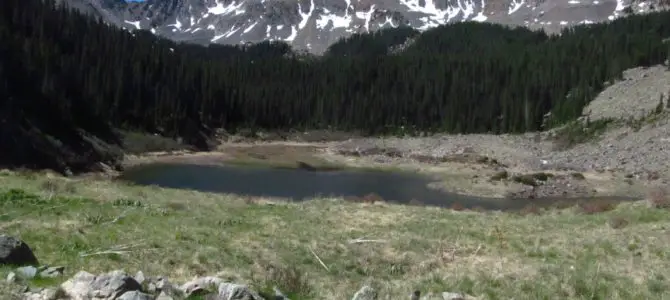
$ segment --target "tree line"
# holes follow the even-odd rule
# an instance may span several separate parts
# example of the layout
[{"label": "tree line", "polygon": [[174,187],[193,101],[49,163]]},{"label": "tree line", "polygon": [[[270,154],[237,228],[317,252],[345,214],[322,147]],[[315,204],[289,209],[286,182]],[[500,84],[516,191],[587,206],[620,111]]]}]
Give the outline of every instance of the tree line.
[{"label": "tree line", "polygon": [[85,170],[97,161],[117,162],[124,145],[115,129],[155,133],[182,140],[205,151],[214,128],[263,130],[298,130],[319,129],[354,130],[372,134],[405,132],[500,133],[542,130],[543,117],[551,111],[553,125],[578,117],[583,107],[603,88],[605,82],[617,79],[626,68],[657,64],[668,58],[669,48],[662,40],[670,36],[670,12],[628,16],[608,23],[585,25],[566,29],[559,35],[486,23],[466,22],[443,26],[420,33],[408,27],[384,30],[369,34],[357,34],[336,43],[320,58],[293,52],[289,45],[279,42],[266,42],[245,46],[179,44],[144,31],[128,32],[48,0],[3,0],[0,4],[0,136],[0,164]]}]

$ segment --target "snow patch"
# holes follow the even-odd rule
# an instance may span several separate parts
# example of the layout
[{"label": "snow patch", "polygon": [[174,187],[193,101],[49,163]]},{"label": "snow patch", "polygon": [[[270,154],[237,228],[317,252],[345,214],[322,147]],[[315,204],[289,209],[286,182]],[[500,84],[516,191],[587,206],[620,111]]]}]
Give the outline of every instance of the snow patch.
[{"label": "snow patch", "polygon": [[234,12],[236,16],[242,14],[246,11],[243,8],[244,2],[243,2],[236,4],[235,1],[234,1],[227,5],[225,5],[221,2],[216,1],[216,6],[208,8],[208,13],[210,13],[216,15],[224,15],[229,14]]},{"label": "snow patch", "polygon": [[395,25],[393,22],[393,21],[392,17],[386,16],[386,20],[385,21],[380,27],[385,27],[388,23],[391,27],[396,28],[397,28],[398,25]]},{"label": "snow patch", "polygon": [[258,23],[258,21],[254,23],[243,31],[244,35],[245,34],[252,30]]},{"label": "snow patch", "polygon": [[615,9],[615,12],[619,12],[624,10],[625,7],[624,2],[623,0],[617,0],[617,5]]},{"label": "snow patch", "polygon": [[[461,8],[463,15],[462,19],[463,21],[467,20],[470,15],[474,14],[474,3],[471,1],[465,3],[465,8]],[[460,7],[460,3],[459,1],[459,5]]]},{"label": "snow patch", "polygon": [[292,42],[297,36],[297,29],[296,31],[295,27],[291,27],[291,33],[286,39],[285,37],[285,41],[290,42]]},{"label": "snow patch", "polygon": [[516,0],[512,0],[512,2],[510,6],[508,11],[508,15],[510,15],[514,13],[520,9],[524,4],[524,0],[520,0],[517,2]]},{"label": "snow patch", "polygon": [[315,8],[314,1],[315,0],[311,0],[310,5],[309,11],[307,13],[303,13],[302,10],[300,3],[298,3],[298,11],[301,17],[301,22],[297,25],[298,29],[293,26],[292,27],[292,31],[290,36],[285,39],[285,41],[292,42],[297,37],[298,31],[301,31],[307,24],[313,13]]},{"label": "snow patch", "polygon": [[141,29],[140,25],[140,21],[130,21],[126,20],[125,23],[135,26],[137,30]]},{"label": "snow patch", "polygon": [[318,29],[324,29],[332,22],[333,28],[347,28],[351,24],[352,20],[348,13],[349,12],[345,12],[345,16],[339,16],[335,14],[332,14],[326,9],[323,11],[327,14],[323,15],[320,15],[316,21],[316,25]]},{"label": "snow patch", "polygon": [[[428,15],[427,17],[421,18],[424,22],[424,25],[417,29],[424,30],[444,24],[450,19],[454,17],[459,12],[459,8],[455,8],[451,7],[445,10],[438,9],[435,4],[435,0],[425,0],[425,4],[422,8],[419,3],[419,0],[400,0],[401,4],[407,7],[409,11],[422,13]],[[450,16],[446,21],[445,18],[449,15]],[[464,10],[461,7],[460,11]],[[461,5],[459,0],[459,6]]]},{"label": "snow patch", "polygon": [[227,38],[231,36],[241,29],[242,28],[236,28],[234,25],[231,29],[226,32],[215,36],[211,41],[214,42],[222,38]]},{"label": "snow patch", "polygon": [[483,22],[487,20],[487,18],[484,14],[485,6],[485,1],[483,0],[481,0],[481,9],[479,13],[473,18],[473,20],[479,22]]},{"label": "snow patch", "polygon": [[357,18],[365,20],[365,22],[364,26],[369,33],[370,30],[369,25],[373,15],[375,5],[373,4],[368,12],[356,12],[356,16]]},{"label": "snow patch", "polygon": [[171,24],[167,26],[172,26],[176,28],[172,30],[173,32],[177,30],[180,30],[180,32],[182,28],[182,24],[178,19],[178,18],[174,21],[177,23],[173,24]]}]

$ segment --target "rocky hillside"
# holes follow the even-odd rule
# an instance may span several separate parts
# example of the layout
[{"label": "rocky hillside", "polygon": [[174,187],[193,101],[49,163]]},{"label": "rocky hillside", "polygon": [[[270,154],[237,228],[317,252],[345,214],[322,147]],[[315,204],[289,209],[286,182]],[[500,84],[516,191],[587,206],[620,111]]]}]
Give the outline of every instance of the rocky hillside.
[{"label": "rocky hillside", "polygon": [[[441,158],[470,153],[494,159],[506,170],[514,170],[518,172],[541,172],[564,171],[589,173],[596,177],[620,182],[624,186],[637,184],[648,187],[667,186],[670,181],[670,71],[667,65],[630,69],[624,72],[621,80],[611,83],[583,110],[584,116],[562,127],[543,132],[529,133],[519,135],[501,134],[438,135],[427,137],[401,138],[376,138],[354,139],[333,145],[330,150],[334,153],[356,154],[374,153],[373,160],[410,160],[414,157],[428,157]],[[536,196],[572,195],[583,196],[588,194],[578,189],[580,180],[571,180],[564,182],[549,180],[550,186],[533,188],[531,192]],[[515,192],[516,196],[525,195],[526,192]],[[594,189],[608,189],[597,185]],[[390,158],[387,153],[395,153]]]},{"label": "rocky hillside", "polygon": [[443,24],[463,21],[492,22],[514,25],[521,25],[536,29],[541,28],[551,32],[556,32],[567,26],[612,20],[627,13],[652,11],[667,5],[667,0],[550,0],[546,1],[530,0],[313,0],[284,0],[280,1],[252,0],[148,0],[144,2],[126,2],[122,0],[61,0],[79,9],[102,17],[106,22],[122,26],[130,30],[143,29],[175,40],[207,44],[212,43],[235,44],[268,40],[288,41],[294,48],[317,53],[323,52],[328,46],[341,38],[353,34],[406,25],[423,31]]}]

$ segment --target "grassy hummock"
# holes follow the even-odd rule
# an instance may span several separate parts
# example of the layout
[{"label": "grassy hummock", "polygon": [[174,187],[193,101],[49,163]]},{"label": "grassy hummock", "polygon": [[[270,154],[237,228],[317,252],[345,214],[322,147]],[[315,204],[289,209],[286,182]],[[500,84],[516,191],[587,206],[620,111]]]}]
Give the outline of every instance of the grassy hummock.
[{"label": "grassy hummock", "polygon": [[[166,275],[174,282],[181,282],[202,275],[216,275],[264,290],[276,286],[294,299],[348,299],[365,283],[377,288],[382,299],[405,299],[415,289],[424,292],[460,292],[484,299],[627,299],[660,298],[669,292],[670,262],[670,240],[668,234],[670,211],[653,207],[644,202],[620,204],[617,208],[600,213],[574,208],[529,213],[473,212],[418,206],[360,203],[336,199],[317,199],[300,203],[134,185],[94,178],[71,179],[43,173],[21,173],[5,171],[0,176],[0,232],[15,236],[29,244],[42,264],[66,266],[66,278],[83,269],[96,274],[122,268],[132,274],[139,270],[150,276]],[[10,269],[4,268],[1,275],[6,276]]]}]

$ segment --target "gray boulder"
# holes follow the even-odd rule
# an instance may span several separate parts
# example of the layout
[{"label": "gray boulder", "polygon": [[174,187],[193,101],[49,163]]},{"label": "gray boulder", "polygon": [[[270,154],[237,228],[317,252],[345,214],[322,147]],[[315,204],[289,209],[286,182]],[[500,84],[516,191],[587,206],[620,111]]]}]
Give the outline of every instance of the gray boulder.
[{"label": "gray boulder", "polygon": [[377,300],[378,298],[378,294],[376,290],[371,287],[366,285],[367,286],[364,286],[354,294],[352,300]]},{"label": "gray boulder", "polygon": [[38,261],[30,247],[24,242],[16,238],[2,234],[0,234],[0,265],[16,265],[20,266],[31,265],[35,266],[39,264]]},{"label": "gray boulder", "polygon": [[32,291],[26,292],[22,295],[24,300],[52,300],[63,299],[64,297],[63,291],[59,289],[55,289],[47,288],[48,289],[43,289],[36,291]]},{"label": "gray boulder", "polygon": [[87,272],[83,271],[78,272],[75,276],[65,282],[61,286],[62,290],[70,297],[74,300],[102,299],[109,300],[116,299],[128,292],[141,290],[141,285],[134,279],[123,271],[118,270],[96,276]]},{"label": "gray boulder", "polygon": [[246,285],[229,283],[217,277],[208,276],[206,277],[202,277],[186,283],[181,286],[180,288],[186,296],[199,295],[208,295],[210,300],[265,300],[260,295],[250,289]]},{"label": "gray boulder", "polygon": [[38,268],[39,273],[39,277],[44,278],[53,278],[58,277],[63,275],[65,268],[66,267],[60,266],[51,267],[47,266],[41,266],[43,267]]},{"label": "gray boulder", "polygon": [[119,300],[154,300],[154,298],[152,295],[140,292],[141,291],[129,291],[124,293],[119,297],[115,299]]},{"label": "gray boulder", "polygon": [[223,283],[219,284],[218,293],[216,300],[264,300],[261,296],[247,287],[246,285],[230,283]]},{"label": "gray boulder", "polygon": [[448,292],[444,292],[440,294],[427,293],[425,296],[421,297],[421,300],[473,300],[477,298],[459,293]]}]

